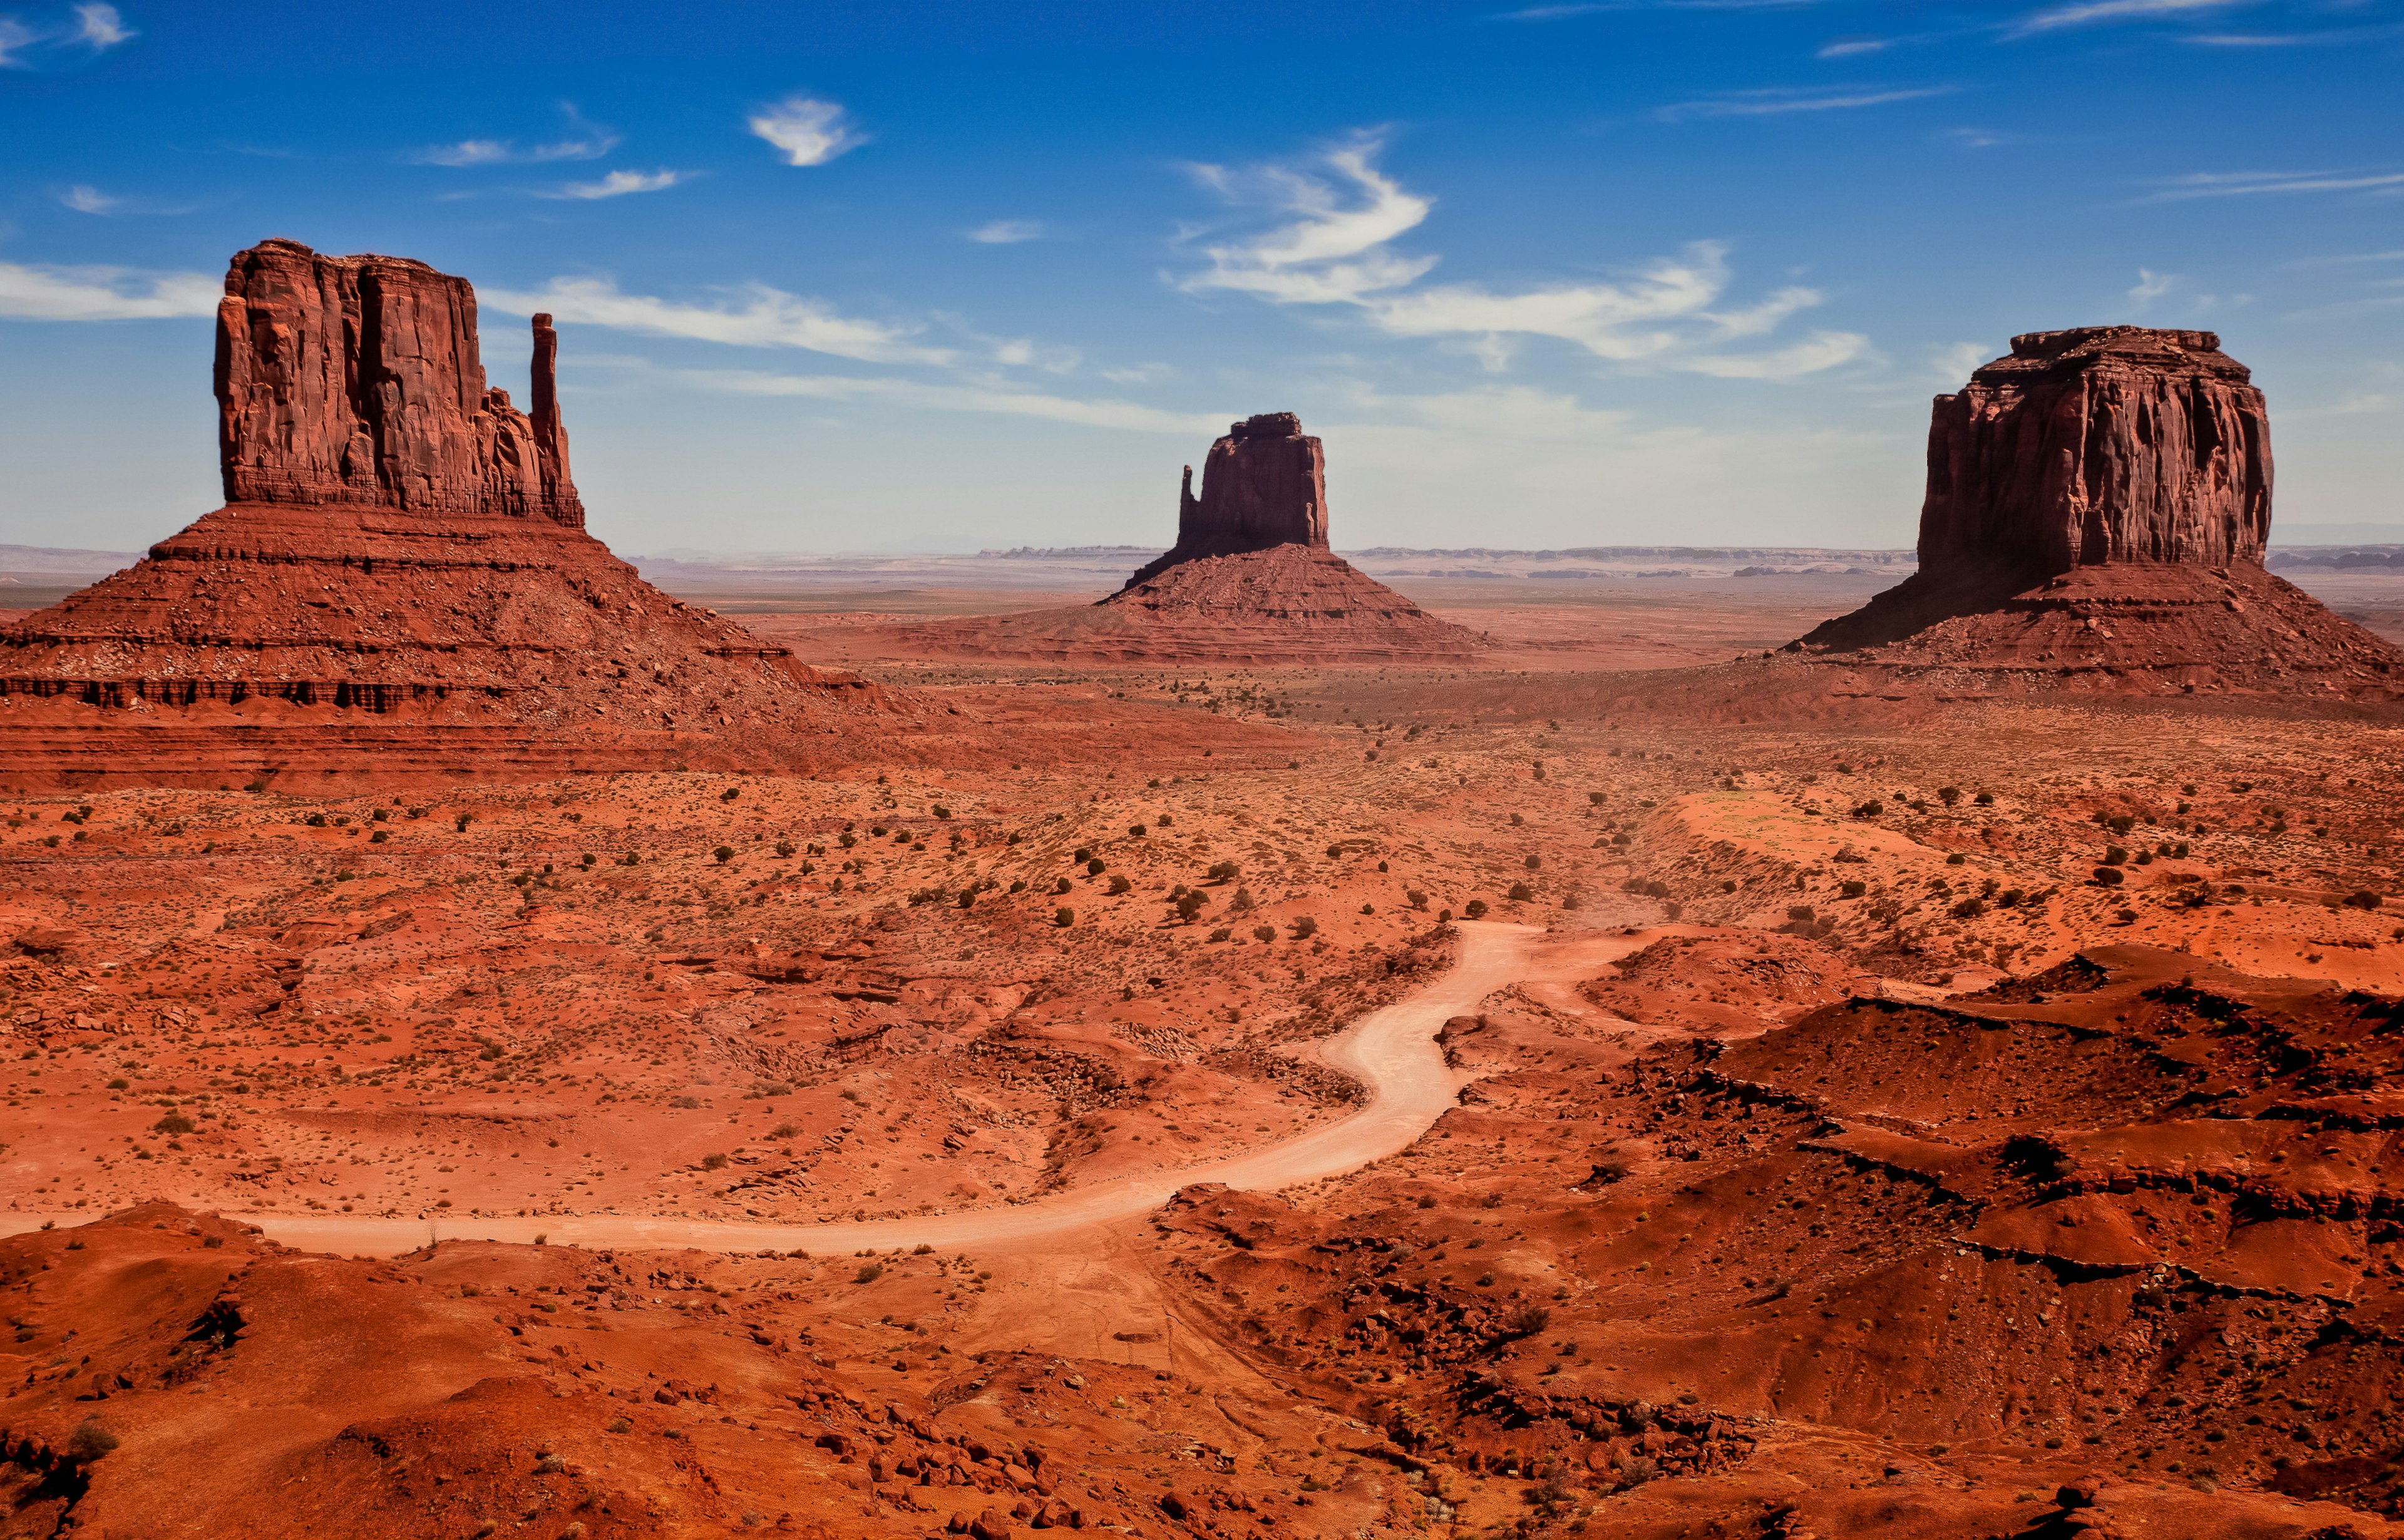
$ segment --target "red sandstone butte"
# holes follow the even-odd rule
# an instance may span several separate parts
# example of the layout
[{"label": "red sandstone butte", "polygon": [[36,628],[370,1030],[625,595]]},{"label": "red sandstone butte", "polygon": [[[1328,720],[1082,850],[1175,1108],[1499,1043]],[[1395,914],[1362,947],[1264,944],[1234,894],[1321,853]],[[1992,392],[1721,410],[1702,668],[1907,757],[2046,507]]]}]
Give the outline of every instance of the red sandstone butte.
[{"label": "red sandstone butte", "polygon": [[506,391],[488,387],[480,354],[476,298],[468,282],[413,260],[378,256],[324,257],[291,240],[273,239],[235,256],[218,309],[216,373],[221,465],[227,503],[367,504],[417,511],[538,515],[580,529],[584,512],[570,478],[555,398],[556,337],[547,314],[534,316],[533,417],[513,408]]},{"label": "red sandstone butte", "polygon": [[556,335],[547,315],[535,315],[532,415],[485,382],[471,285],[414,261],[379,256],[323,257],[292,241],[270,240],[233,258],[219,312],[215,374],[226,505],[154,546],[142,562],[0,632],[0,786],[32,789],[151,782],[215,785],[298,768],[378,781],[474,773],[487,777],[691,763],[770,768],[844,759],[897,703],[859,680],[811,670],[730,621],[662,595],[586,532],[555,396]]},{"label": "red sandstone butte", "polygon": [[1320,439],[1303,434],[1297,415],[1276,412],[1237,422],[1209,450],[1198,498],[1185,467],[1176,545],[1138,570],[1121,589],[1095,605],[876,629],[873,645],[907,656],[966,656],[1069,663],[1360,664],[1467,660],[1480,642],[1477,634],[1429,614],[1411,600],[1362,573],[1330,550],[1325,455]]},{"label": "red sandstone butte", "polygon": [[2272,469],[2266,399],[2212,332],[2106,326],[2016,336],[2010,355],[1978,369],[1962,392],[1935,399],[1916,573],[1853,613],[1827,622],[1787,649],[1818,663],[1924,673],[1950,689],[2091,688],[2139,693],[2232,692],[2393,702],[2404,693],[2404,653],[2262,568],[2271,513]]},{"label": "red sandstone butte", "polygon": [[2108,562],[2260,563],[2269,530],[2272,477],[2267,403],[2244,366],[2222,353],[2215,333],[2119,326],[2015,336],[2011,354],[1977,370],[1963,391],[1935,400],[1928,444],[1928,482],[1918,550],[1924,571],[2019,562],[2041,577]]}]

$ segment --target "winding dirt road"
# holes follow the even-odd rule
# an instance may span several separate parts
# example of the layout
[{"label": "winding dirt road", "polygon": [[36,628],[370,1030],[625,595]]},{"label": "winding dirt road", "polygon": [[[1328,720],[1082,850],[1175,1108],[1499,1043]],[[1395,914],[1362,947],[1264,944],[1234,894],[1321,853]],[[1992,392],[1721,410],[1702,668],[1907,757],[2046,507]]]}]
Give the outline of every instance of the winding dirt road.
[{"label": "winding dirt road", "polygon": [[[387,1219],[348,1215],[254,1214],[239,1216],[282,1243],[316,1250],[396,1255],[438,1239],[478,1239],[524,1243],[541,1236],[561,1244],[751,1252],[769,1249],[839,1253],[930,1244],[946,1250],[1025,1240],[1146,1213],[1189,1184],[1210,1182],[1251,1190],[1277,1189],[1348,1172],[1409,1146],[1453,1103],[1461,1081],[1433,1040],[1447,1017],[1471,1012],[1491,992],[1527,977],[1532,951],[1544,933],[1528,926],[1461,921],[1460,957],[1446,975],[1419,993],[1362,1018],[1325,1044],[1321,1058],[1368,1086],[1367,1100],[1349,1116],[1292,1141],[1231,1158],[1111,1180],[1023,1205],[971,1212],[832,1225],[739,1224],[615,1214]],[[0,1234],[32,1228],[47,1218],[73,1224],[91,1216],[0,1214]]]}]

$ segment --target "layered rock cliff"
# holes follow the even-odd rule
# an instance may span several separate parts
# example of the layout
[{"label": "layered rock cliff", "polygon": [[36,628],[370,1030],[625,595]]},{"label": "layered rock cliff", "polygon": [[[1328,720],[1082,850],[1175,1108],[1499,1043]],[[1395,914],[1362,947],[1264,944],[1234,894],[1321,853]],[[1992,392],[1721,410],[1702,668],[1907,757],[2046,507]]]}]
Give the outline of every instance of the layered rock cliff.
[{"label": "layered rock cliff", "polygon": [[513,408],[506,391],[488,387],[480,354],[476,298],[468,282],[413,260],[372,255],[329,258],[294,241],[275,238],[234,257],[217,315],[216,381],[221,467],[227,502],[370,505],[413,511],[537,515],[581,528],[584,511],[571,480],[555,397],[556,339],[548,315],[534,316],[533,415]]},{"label": "layered rock cliff", "polygon": [[1916,574],[1853,612],[1827,622],[1787,649],[1816,661],[1878,670],[1884,691],[1897,673],[1923,676],[1948,690],[2101,689],[2125,693],[2336,693],[2349,699],[2393,699],[2404,686],[2404,654],[2262,568],[2271,513],[2272,470],[2266,399],[2212,332],[2104,326],[2017,336],[2010,355],[1978,369],[1964,390],[1935,399]]},{"label": "layered rock cliff", "polygon": [[1329,545],[1324,450],[1320,438],[1303,434],[1295,413],[1262,413],[1231,425],[1229,433],[1214,441],[1205,461],[1200,497],[1195,496],[1193,467],[1184,467],[1175,547],[1137,574],[1137,582],[1186,560],[1295,545],[1323,550]]},{"label": "layered rock cliff", "polygon": [[2260,563],[2269,529],[2272,477],[2267,406],[2245,367],[2220,351],[2215,333],[2119,326],[2032,333],[2013,338],[2011,354],[1976,371],[1965,389],[1935,400],[1927,450],[1927,487],[1918,547],[1923,570],[1939,580],[1964,568],[2023,567],[2037,577],[2113,562]]},{"label": "layered rock cliff", "polygon": [[910,708],[857,679],[812,670],[729,620],[666,596],[584,531],[553,384],[558,340],[548,316],[535,316],[531,414],[485,384],[468,282],[398,258],[323,258],[292,241],[268,241],[235,257],[219,315],[216,378],[227,504],[153,546],[144,560],[0,632],[0,784],[27,787],[159,782],[217,785],[292,768],[366,780],[655,768],[667,763],[788,767],[846,759]]}]

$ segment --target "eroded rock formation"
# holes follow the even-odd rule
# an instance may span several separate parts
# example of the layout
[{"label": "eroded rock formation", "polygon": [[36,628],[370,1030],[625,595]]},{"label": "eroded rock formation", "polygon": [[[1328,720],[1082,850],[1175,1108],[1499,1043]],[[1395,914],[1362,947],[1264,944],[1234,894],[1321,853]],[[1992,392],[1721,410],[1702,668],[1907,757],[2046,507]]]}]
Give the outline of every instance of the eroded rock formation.
[{"label": "eroded rock formation", "polygon": [[2271,521],[2272,473],[2266,399],[2212,332],[2104,326],[2017,336],[2010,355],[1979,368],[1963,391],[1935,399],[1917,573],[1852,613],[1827,622],[1788,648],[1822,661],[1891,671],[1945,671],[1948,689],[2091,688],[2137,693],[2236,692],[2393,699],[2404,686],[2404,654],[2262,567]]},{"label": "eroded rock formation", "polygon": [[1195,557],[1264,550],[1287,543],[1322,549],[1329,545],[1324,452],[1321,440],[1302,433],[1298,416],[1290,413],[1262,413],[1231,425],[1229,433],[1215,441],[1205,462],[1201,497],[1193,494],[1193,467],[1184,468],[1177,545],[1154,565],[1155,568]]},{"label": "eroded rock formation", "polygon": [[2272,474],[2266,403],[2245,367],[2220,351],[2215,333],[2119,326],[2031,333],[2013,338],[2011,354],[1977,370],[1964,390],[1935,399],[1928,445],[1928,478],[1919,545],[1923,569],[1940,579],[1962,567],[1986,571],[2010,564],[2048,577],[2079,567],[2128,561],[2188,562],[2213,567],[2261,560],[2269,528]]},{"label": "eroded rock formation", "polygon": [[424,512],[535,514],[580,528],[584,513],[569,474],[555,398],[556,339],[548,315],[534,316],[533,416],[513,408],[506,391],[488,387],[480,355],[476,299],[468,282],[410,259],[370,255],[329,258],[290,240],[274,239],[235,255],[218,309],[216,377],[222,474],[227,502],[373,505]]},{"label": "eroded rock formation", "polygon": [[152,547],[146,559],[0,632],[0,785],[30,788],[160,780],[213,785],[300,764],[370,780],[441,775],[533,776],[676,763],[797,764],[848,757],[855,735],[881,736],[895,702],[856,679],[813,671],[731,621],[663,595],[584,531],[554,388],[557,339],[547,315],[535,316],[531,415],[484,382],[471,286],[415,261],[375,256],[327,258],[280,239],[236,255],[219,313],[216,377],[227,505]]}]

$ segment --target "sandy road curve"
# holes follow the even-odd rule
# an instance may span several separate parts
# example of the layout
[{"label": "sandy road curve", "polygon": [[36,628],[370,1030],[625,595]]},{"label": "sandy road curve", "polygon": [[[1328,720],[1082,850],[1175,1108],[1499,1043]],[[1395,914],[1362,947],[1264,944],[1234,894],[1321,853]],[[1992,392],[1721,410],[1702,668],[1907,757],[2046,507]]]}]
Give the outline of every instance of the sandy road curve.
[{"label": "sandy road curve", "polygon": [[[1407,1147],[1453,1103],[1462,1078],[1448,1067],[1433,1038],[1447,1017],[1475,1011],[1488,994],[1524,978],[1541,931],[1528,926],[1461,921],[1459,959],[1441,979],[1404,1001],[1371,1013],[1326,1043],[1321,1057],[1368,1086],[1368,1099],[1349,1116],[1289,1141],[1228,1159],[1107,1181],[1027,1204],[990,1211],[859,1223],[807,1225],[739,1224],[617,1214],[388,1219],[344,1215],[235,1215],[287,1245],[351,1253],[400,1253],[438,1239],[477,1239],[526,1243],[541,1234],[556,1243],[638,1248],[693,1247],[724,1252],[804,1249],[835,1253],[929,1244],[945,1249],[1025,1240],[1149,1212],[1183,1186],[1204,1182],[1253,1190],[1279,1188],[1347,1172]],[[73,1224],[90,1215],[0,1215],[0,1234],[33,1228],[47,1218]]]}]

